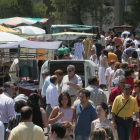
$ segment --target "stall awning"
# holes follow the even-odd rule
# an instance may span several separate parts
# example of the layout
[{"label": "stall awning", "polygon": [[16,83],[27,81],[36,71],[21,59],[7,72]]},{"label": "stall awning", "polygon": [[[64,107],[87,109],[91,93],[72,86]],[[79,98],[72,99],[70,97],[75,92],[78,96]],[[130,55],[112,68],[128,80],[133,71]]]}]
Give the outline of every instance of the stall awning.
[{"label": "stall awning", "polygon": [[37,37],[36,36],[34,40],[61,40],[63,41],[66,40],[64,41],[69,40],[75,40],[79,38],[80,37],[90,37],[94,35],[94,34],[89,33],[85,33],[71,32],[62,32],[60,33],[50,34]]},{"label": "stall awning", "polygon": [[18,48],[18,47],[22,48],[37,49],[42,49],[57,50],[59,48],[62,42],[63,41],[49,42],[41,42],[33,41],[23,40],[25,41],[21,41],[14,43],[6,44],[2,44],[0,45],[0,49],[13,48]]}]

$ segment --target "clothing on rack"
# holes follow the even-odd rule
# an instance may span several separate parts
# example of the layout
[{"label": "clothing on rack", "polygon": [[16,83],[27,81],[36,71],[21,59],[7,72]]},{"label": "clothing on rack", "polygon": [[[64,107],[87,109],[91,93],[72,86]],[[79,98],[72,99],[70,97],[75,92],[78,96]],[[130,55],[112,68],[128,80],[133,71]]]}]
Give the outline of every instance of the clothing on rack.
[{"label": "clothing on rack", "polygon": [[84,59],[90,59],[90,54],[91,56],[90,51],[91,47],[92,48],[93,43],[93,39],[91,38],[87,38],[83,40],[84,48]]},{"label": "clothing on rack", "polygon": [[78,43],[75,43],[74,46],[75,49],[74,56],[78,58],[76,59],[83,59],[83,54],[82,54],[84,51],[84,46],[82,42]]},{"label": "clothing on rack", "polygon": [[19,77],[28,77],[37,78],[37,64],[36,60],[23,60],[19,59]]}]

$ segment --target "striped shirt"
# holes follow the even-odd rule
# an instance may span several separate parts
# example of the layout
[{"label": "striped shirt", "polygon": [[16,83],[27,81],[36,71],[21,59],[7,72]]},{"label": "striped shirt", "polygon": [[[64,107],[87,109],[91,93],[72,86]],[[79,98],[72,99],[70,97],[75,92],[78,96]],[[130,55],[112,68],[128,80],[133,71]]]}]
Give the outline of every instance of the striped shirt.
[{"label": "striped shirt", "polygon": [[21,117],[20,113],[18,113],[14,116],[9,118],[8,126],[6,130],[7,132],[11,132],[11,130],[17,126],[20,122],[21,121]]}]

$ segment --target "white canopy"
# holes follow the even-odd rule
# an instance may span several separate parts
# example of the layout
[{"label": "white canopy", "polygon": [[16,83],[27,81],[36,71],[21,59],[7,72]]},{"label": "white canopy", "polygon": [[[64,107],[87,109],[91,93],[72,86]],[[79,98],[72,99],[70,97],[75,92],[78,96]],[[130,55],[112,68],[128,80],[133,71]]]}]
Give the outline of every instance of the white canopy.
[{"label": "white canopy", "polygon": [[32,26],[19,26],[14,28],[12,28],[20,31],[23,33],[28,34],[45,34],[46,33],[45,30],[38,27]]},{"label": "white canopy", "polygon": [[14,43],[6,44],[2,44],[0,45],[0,49],[14,48],[18,48],[18,47],[22,48],[37,49],[49,49],[54,50],[58,49],[62,42],[63,41],[49,42],[39,42],[33,41],[23,40],[25,41],[21,41]]},{"label": "white canopy", "polygon": [[4,32],[0,32],[0,43],[3,43],[14,42],[26,40],[25,38],[20,37],[17,35],[12,34],[10,33]]}]

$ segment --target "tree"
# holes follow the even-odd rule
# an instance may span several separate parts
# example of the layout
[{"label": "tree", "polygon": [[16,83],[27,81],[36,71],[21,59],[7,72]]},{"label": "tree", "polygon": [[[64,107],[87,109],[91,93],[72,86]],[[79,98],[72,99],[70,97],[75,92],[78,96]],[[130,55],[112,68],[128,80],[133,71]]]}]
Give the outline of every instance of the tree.
[{"label": "tree", "polygon": [[92,18],[93,18],[93,24],[96,25],[100,25],[101,28],[103,23],[104,24],[108,25],[112,23],[113,17],[109,16],[113,10],[112,9],[108,7],[104,7],[104,2],[107,0],[58,0],[50,0],[52,1],[52,5],[55,9],[55,11],[50,13],[52,14],[51,15],[55,17],[55,22],[60,24],[75,23],[79,24],[83,24],[83,21],[81,20],[85,19],[85,21],[88,17],[85,16],[85,13],[90,13]]},{"label": "tree", "polygon": [[132,4],[131,5],[131,11],[129,12],[130,11],[124,12],[124,21],[128,24],[134,27],[135,28],[140,27],[140,20],[139,16],[140,12],[140,7],[139,9],[140,5],[140,0],[133,0]]},{"label": "tree", "polygon": [[46,14],[47,6],[41,2],[36,2],[33,0],[1,0],[0,5],[1,12],[0,13],[0,18],[6,18],[18,16],[21,17],[40,17],[40,18],[45,16]]}]

